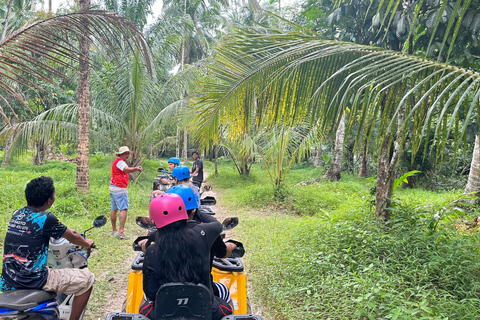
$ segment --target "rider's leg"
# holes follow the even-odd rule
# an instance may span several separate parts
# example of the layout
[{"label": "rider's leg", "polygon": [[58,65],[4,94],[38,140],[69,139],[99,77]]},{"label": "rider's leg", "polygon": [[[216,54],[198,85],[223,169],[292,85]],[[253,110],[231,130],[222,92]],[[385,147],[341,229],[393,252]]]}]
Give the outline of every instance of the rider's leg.
[{"label": "rider's leg", "polygon": [[82,313],[86,306],[92,291],[93,286],[91,286],[86,292],[80,295],[74,297],[71,310],[70,320],[79,320],[82,314]]}]

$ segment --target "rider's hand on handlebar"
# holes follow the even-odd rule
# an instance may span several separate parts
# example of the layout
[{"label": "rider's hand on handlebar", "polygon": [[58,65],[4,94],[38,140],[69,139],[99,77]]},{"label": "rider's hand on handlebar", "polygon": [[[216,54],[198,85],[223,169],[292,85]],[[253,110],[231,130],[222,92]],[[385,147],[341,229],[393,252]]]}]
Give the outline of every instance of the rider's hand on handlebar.
[{"label": "rider's hand on handlebar", "polygon": [[94,247],[94,241],[91,239],[85,239],[85,241],[89,244],[88,248],[90,248]]}]

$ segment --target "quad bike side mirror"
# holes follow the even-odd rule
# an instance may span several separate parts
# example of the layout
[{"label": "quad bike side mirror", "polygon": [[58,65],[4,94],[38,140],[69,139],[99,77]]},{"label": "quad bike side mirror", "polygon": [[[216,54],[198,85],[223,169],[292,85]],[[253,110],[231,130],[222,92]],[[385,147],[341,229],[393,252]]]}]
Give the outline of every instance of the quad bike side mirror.
[{"label": "quad bike side mirror", "polygon": [[137,216],[136,219],[136,224],[142,228],[147,230],[149,231],[156,230],[156,226],[155,225],[149,217]]},{"label": "quad bike side mirror", "polygon": [[101,215],[96,218],[93,223],[93,226],[84,231],[83,235],[84,233],[84,236],[86,232],[94,228],[99,228],[104,226],[107,222],[107,218],[103,215]]},{"label": "quad bike side mirror", "polygon": [[239,220],[238,217],[230,217],[232,218],[227,218],[222,222],[223,230],[230,230],[237,226],[239,224]]},{"label": "quad bike side mirror", "polygon": [[107,219],[106,216],[102,215],[100,216],[99,216],[94,220],[93,225],[94,228],[98,228],[102,227],[107,223]]}]

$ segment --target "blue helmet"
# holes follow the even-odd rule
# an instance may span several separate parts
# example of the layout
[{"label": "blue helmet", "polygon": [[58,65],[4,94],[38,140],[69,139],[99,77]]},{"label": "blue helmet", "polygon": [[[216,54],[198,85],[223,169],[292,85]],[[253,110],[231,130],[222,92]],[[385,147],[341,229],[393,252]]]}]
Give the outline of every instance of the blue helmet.
[{"label": "blue helmet", "polygon": [[167,162],[169,163],[173,163],[177,165],[178,166],[180,165],[180,161],[179,158],[177,158],[171,157],[173,158],[169,158]]},{"label": "blue helmet", "polygon": [[185,205],[185,209],[187,210],[194,209],[198,208],[198,204],[193,190],[190,186],[186,185],[177,185],[169,188],[166,192],[167,193],[174,193],[180,196],[182,199]]},{"label": "blue helmet", "polygon": [[190,171],[188,167],[184,166],[176,166],[172,171],[172,176],[178,179],[179,180],[183,180],[190,177]]}]

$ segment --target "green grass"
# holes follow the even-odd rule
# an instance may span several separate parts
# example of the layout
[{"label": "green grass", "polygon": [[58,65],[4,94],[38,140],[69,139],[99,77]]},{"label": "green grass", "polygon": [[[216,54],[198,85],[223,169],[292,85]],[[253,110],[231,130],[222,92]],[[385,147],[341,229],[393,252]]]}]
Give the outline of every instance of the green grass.
[{"label": "green grass", "polygon": [[[377,224],[371,202],[369,181],[344,174],[340,182],[332,182],[322,179],[324,172],[322,168],[312,169],[305,163],[292,168],[286,181],[287,196],[284,202],[275,201],[269,177],[260,165],[253,165],[250,176],[240,176],[230,161],[219,161],[219,175],[209,175],[208,181],[219,195],[218,202],[232,215],[240,216],[240,225],[235,229],[236,237],[245,244],[247,253],[244,258],[251,290],[250,299],[253,305],[263,307],[264,320],[328,319],[470,319],[480,317],[480,236],[477,230],[457,231],[454,226],[459,218],[452,209],[451,202],[461,197],[462,191],[432,192],[419,189],[398,189],[394,195],[394,208],[389,228]],[[90,195],[78,195],[75,189],[75,164],[55,162],[39,167],[33,167],[24,159],[0,170],[1,196],[0,208],[5,212],[0,222],[0,241],[4,239],[6,224],[12,211],[24,205],[23,188],[30,179],[42,175],[53,176],[57,190],[57,201],[51,209],[67,226],[82,231],[90,226],[95,216],[109,213],[108,188],[112,156],[90,158]],[[90,236],[98,245],[90,261],[90,268],[97,276],[94,293],[88,307],[88,319],[97,319],[107,312],[109,304],[119,291],[126,291],[126,271],[132,259],[131,241],[120,241],[109,235],[110,224],[102,229],[93,230]],[[148,214],[149,194],[159,161],[144,162],[144,171],[135,182],[129,183],[130,207],[126,232],[133,236],[139,235],[143,232],[134,223],[134,216]],[[214,168],[212,163],[205,161],[205,170],[212,173]],[[314,179],[319,181],[306,185],[300,183]]]},{"label": "green grass", "polygon": [[297,183],[321,177],[321,172],[306,168],[293,169],[291,178],[286,181],[289,194],[285,204],[272,202],[273,192],[261,168],[253,168],[251,177],[240,177],[230,168],[224,167],[218,176],[211,180],[216,191],[221,193],[220,202],[239,215],[241,222],[236,235],[246,244],[247,252],[245,258],[254,294],[250,298],[267,308],[265,319],[468,319],[480,317],[480,252],[478,245],[480,238],[478,231],[458,232],[453,225],[459,218],[451,209],[451,202],[461,197],[462,190],[436,193],[417,189],[398,189],[394,195],[395,207],[389,228],[378,225],[374,218],[374,211],[369,204],[370,181],[346,175],[338,182],[321,181],[303,187]]},{"label": "green grass", "polygon": [[[110,207],[110,199],[108,191],[113,156],[90,157],[90,193],[86,195],[78,194],[75,188],[76,165],[71,163],[52,161],[42,166],[32,166],[27,158],[18,160],[10,166],[0,169],[0,182],[3,187],[0,190],[0,208],[3,213],[0,223],[0,247],[3,252],[3,243],[7,225],[13,211],[26,205],[24,195],[25,184],[32,179],[43,175],[53,177],[56,189],[56,201],[50,210],[67,226],[81,232],[92,226],[95,216],[104,215],[109,219]],[[154,178],[157,174],[159,160],[146,160],[144,164],[144,170],[137,181],[130,181],[129,188],[130,207],[125,232],[133,238],[128,241],[119,240],[110,235],[111,229],[110,221],[102,229],[93,229],[86,235],[94,240],[98,249],[93,250],[89,263],[89,268],[96,276],[96,280],[93,293],[87,308],[86,319],[101,319],[107,312],[121,311],[121,309],[111,309],[112,301],[118,298],[120,292],[127,293],[127,281],[131,263],[135,254],[131,246],[132,241],[136,236],[144,235],[144,231],[135,225],[135,215],[148,215],[148,207],[150,194]],[[123,304],[123,299],[118,304]]]}]

